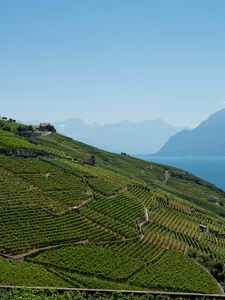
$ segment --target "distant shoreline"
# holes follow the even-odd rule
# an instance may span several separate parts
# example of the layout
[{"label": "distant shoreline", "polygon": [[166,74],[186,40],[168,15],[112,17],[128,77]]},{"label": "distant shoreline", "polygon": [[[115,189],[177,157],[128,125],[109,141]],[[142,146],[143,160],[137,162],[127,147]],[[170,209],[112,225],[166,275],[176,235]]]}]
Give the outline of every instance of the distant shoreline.
[{"label": "distant shoreline", "polygon": [[145,155],[136,155],[135,157],[140,159],[170,166],[179,168],[189,172],[215,185],[219,188],[225,191],[225,156],[167,156]]}]

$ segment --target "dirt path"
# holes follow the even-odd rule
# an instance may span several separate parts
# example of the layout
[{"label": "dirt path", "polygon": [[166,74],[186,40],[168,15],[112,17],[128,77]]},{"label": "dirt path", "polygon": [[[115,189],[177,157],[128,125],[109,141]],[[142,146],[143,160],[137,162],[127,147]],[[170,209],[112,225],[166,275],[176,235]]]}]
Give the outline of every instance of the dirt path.
[{"label": "dirt path", "polygon": [[148,209],[149,208],[145,207],[145,213],[143,218],[144,219],[140,221],[142,222],[139,222],[139,226],[142,226],[149,220]]},{"label": "dirt path", "polygon": [[144,234],[142,228],[142,227],[145,223],[149,221],[148,209],[149,208],[145,207],[145,212],[144,216],[140,219],[138,223],[140,233],[140,237],[142,241],[144,238]]},{"label": "dirt path", "polygon": [[39,207],[42,209],[53,216],[57,216],[57,217],[61,216],[66,213],[72,210],[78,210],[80,209],[86,205],[93,200],[90,198],[83,201],[83,202],[76,206],[70,207],[67,209],[63,211],[59,212],[54,212],[45,207]]},{"label": "dirt path", "polygon": [[79,205],[78,206],[74,206],[73,205],[72,210],[79,210],[80,209],[89,203],[92,199],[88,199],[84,201]]},{"label": "dirt path", "polygon": [[17,254],[15,255],[10,255],[4,254],[1,256],[5,256],[3,257],[7,258],[21,260],[22,260],[27,256],[31,254],[33,254],[43,250],[47,250],[61,247],[62,246],[75,245],[91,243],[90,242],[87,238],[87,240],[75,241],[74,241],[63,243],[52,245],[48,245],[43,247],[35,248],[31,249],[26,252]]}]

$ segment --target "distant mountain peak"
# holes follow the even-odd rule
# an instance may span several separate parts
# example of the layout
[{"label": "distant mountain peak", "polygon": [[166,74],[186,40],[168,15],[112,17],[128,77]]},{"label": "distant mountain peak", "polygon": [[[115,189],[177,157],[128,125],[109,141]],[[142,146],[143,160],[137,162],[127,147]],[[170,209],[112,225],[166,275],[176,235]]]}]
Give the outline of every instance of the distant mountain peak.
[{"label": "distant mountain peak", "polygon": [[225,108],[210,115],[208,118],[195,128],[191,130],[184,130],[178,133],[171,137],[167,143],[161,148],[157,155],[172,156],[183,156],[187,155],[200,156],[206,155],[213,156],[220,156],[225,155]]},{"label": "distant mountain peak", "polygon": [[169,137],[183,129],[181,128],[173,127],[161,119],[151,120],[147,120],[135,123],[128,120],[123,120],[116,123],[110,123],[100,124],[96,123],[88,124],[81,119],[77,118],[71,118],[71,119],[59,122],[55,122],[54,125],[57,128],[59,132],[83,142],[87,142],[94,146],[119,153],[124,152],[132,154],[147,154],[156,152],[169,138]]}]

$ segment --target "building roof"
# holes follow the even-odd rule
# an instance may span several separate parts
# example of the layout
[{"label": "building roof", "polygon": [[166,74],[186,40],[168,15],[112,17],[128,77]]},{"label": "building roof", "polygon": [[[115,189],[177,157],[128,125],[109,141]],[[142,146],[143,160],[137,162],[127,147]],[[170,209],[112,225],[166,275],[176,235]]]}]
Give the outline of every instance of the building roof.
[{"label": "building roof", "polygon": [[32,125],[32,128],[35,129],[39,129],[40,127],[40,125]]},{"label": "building roof", "polygon": [[207,228],[207,226],[203,224],[199,224],[199,226],[203,228]]},{"label": "building roof", "polygon": [[50,126],[50,123],[46,122],[45,123],[41,123],[38,125],[32,125],[33,130],[34,129],[38,129],[43,128]]},{"label": "building roof", "polygon": [[50,123],[46,122],[44,123],[40,123],[40,127],[46,127],[50,125]]}]

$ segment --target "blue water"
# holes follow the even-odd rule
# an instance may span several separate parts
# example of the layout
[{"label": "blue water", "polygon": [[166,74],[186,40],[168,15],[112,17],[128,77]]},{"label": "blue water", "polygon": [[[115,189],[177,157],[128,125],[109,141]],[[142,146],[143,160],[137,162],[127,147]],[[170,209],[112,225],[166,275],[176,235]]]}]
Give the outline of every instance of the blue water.
[{"label": "blue water", "polygon": [[225,157],[168,157],[160,157],[140,155],[137,157],[145,160],[172,166],[183,169],[214,184],[225,191]]}]

